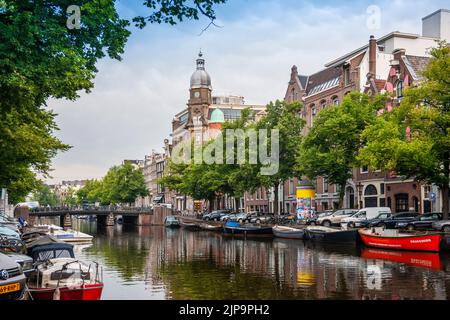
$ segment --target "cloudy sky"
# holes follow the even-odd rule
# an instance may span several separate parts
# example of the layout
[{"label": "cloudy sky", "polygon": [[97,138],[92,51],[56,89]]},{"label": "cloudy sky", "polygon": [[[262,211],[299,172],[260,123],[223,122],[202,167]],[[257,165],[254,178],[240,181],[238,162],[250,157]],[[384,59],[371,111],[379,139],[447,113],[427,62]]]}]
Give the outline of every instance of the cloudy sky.
[{"label": "cloudy sky", "polygon": [[[186,22],[176,26],[160,25],[149,25],[143,30],[132,28],[132,34],[126,46],[122,61],[103,60],[98,63],[99,72],[95,82],[95,87],[90,94],[82,94],[76,102],[50,101],[48,106],[58,113],[57,121],[61,130],[57,134],[64,142],[74,146],[70,151],[58,155],[53,162],[52,183],[64,180],[96,178],[102,177],[110,166],[121,163],[125,159],[142,159],[153,150],[161,150],[164,139],[170,135],[172,117],[186,107],[190,77],[195,69],[195,60],[200,49],[203,51],[207,70],[211,76],[214,94],[234,94],[244,96],[247,103],[265,104],[272,100],[283,98],[289,79],[291,66],[296,64],[303,75],[321,70],[324,64],[367,43],[371,34],[379,37],[393,31],[421,33],[421,18],[441,8],[446,8],[446,1],[398,0],[347,1],[257,0],[229,0],[226,4],[217,8],[218,25],[222,28],[212,27],[200,35],[208,21]],[[145,13],[145,8],[137,0],[119,0],[117,4],[118,11],[123,18],[130,18]],[[374,5],[381,11],[380,24],[373,23],[372,9]]]}]

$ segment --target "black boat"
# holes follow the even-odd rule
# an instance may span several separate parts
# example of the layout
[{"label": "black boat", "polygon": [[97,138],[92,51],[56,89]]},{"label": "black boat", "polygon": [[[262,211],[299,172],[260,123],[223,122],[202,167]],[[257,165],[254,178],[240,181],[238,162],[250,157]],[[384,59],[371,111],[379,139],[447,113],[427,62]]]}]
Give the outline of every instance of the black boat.
[{"label": "black boat", "polygon": [[335,228],[331,228],[319,226],[309,226],[306,230],[306,239],[315,241],[334,242],[357,242],[358,238],[358,233],[357,229],[348,230],[344,230]]},{"label": "black boat", "polygon": [[276,237],[288,239],[304,239],[305,235],[305,229],[299,229],[290,227],[280,226],[277,225],[272,228],[273,233]]},{"label": "black boat", "polygon": [[223,226],[223,231],[224,235],[242,236],[247,237],[273,237],[272,227],[268,227],[259,225],[245,224],[247,225],[241,225],[235,222],[228,222]]}]

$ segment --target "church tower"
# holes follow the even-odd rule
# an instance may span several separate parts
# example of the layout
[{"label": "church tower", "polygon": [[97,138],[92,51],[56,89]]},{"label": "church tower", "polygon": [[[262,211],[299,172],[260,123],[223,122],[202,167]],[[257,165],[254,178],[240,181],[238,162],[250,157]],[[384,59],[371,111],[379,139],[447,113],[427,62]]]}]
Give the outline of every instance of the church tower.
[{"label": "church tower", "polygon": [[191,130],[192,130],[194,126],[208,127],[208,119],[209,107],[212,103],[211,91],[212,93],[211,79],[209,75],[205,70],[205,60],[203,59],[203,55],[200,51],[197,61],[197,69],[191,77],[190,84],[190,98],[188,102],[188,121],[186,127]]}]

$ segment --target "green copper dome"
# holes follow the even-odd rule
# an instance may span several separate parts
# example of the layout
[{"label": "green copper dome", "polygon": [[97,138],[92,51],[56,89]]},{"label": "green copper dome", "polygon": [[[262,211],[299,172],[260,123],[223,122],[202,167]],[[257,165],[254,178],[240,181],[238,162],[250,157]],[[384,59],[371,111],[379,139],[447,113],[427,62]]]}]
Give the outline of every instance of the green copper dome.
[{"label": "green copper dome", "polygon": [[215,109],[211,114],[210,121],[208,122],[213,123],[224,123],[225,121],[225,117],[223,111],[219,109]]}]

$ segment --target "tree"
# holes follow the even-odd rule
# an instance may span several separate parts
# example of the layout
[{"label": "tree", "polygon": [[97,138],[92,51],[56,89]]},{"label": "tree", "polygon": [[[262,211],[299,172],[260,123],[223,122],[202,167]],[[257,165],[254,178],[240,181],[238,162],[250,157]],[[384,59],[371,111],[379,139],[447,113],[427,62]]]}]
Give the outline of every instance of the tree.
[{"label": "tree", "polygon": [[[57,152],[69,150],[69,146],[64,144],[53,135],[57,127],[54,120],[55,114],[44,108],[49,98],[76,100],[81,89],[88,92],[93,88],[93,81],[97,72],[96,63],[107,54],[110,58],[120,60],[127,40],[130,34],[129,27],[132,22],[120,18],[116,10],[114,0],[79,0],[74,3],[80,7],[80,26],[73,25],[75,12],[66,12],[74,2],[70,0],[31,1],[0,0],[0,147],[2,151],[0,158],[0,186],[8,189],[12,199],[16,201],[22,198],[38,185],[36,173],[49,177],[51,159]],[[214,23],[215,16],[214,5],[224,3],[224,0],[196,0],[192,2],[185,0],[170,1],[162,0],[153,0],[143,2],[150,10],[149,17],[136,17],[134,21],[138,27],[144,27],[146,22],[175,24],[186,19],[198,19],[202,14]]]},{"label": "tree", "polygon": [[416,87],[405,90],[405,95],[401,102],[400,106],[378,118],[376,122],[364,130],[363,137],[366,141],[366,147],[361,150],[359,157],[361,161],[375,167],[381,167],[388,170],[394,170],[397,174],[406,178],[412,178],[417,181],[436,185],[440,188],[442,197],[444,219],[448,218],[449,208],[450,158],[450,48],[445,42],[441,42],[436,48],[431,49],[431,59],[428,65],[422,73],[424,80]]},{"label": "tree", "polygon": [[311,180],[315,180],[319,177],[329,180],[328,182],[339,186],[339,208],[343,208],[343,201],[345,194],[345,188],[348,180],[352,178],[352,169],[359,166],[359,164],[356,158],[363,143],[361,135],[366,126],[369,125],[375,121],[377,109],[380,109],[384,102],[382,97],[375,100],[371,99],[366,95],[357,93],[351,93],[345,97],[341,105],[321,110],[314,120],[313,126],[304,139],[299,150],[297,161],[297,166],[298,170]]},{"label": "tree", "polygon": [[[274,103],[267,104],[266,114],[257,124],[256,129],[266,129],[270,132],[270,130],[274,129],[279,131],[279,167],[277,173],[270,175],[260,175],[261,185],[274,188],[275,192],[274,205],[274,214],[279,213],[278,203],[279,195],[279,185],[288,179],[299,176],[299,172],[296,169],[296,153],[302,141],[301,133],[305,123],[305,121],[300,117],[299,112],[301,106],[298,102],[292,103],[282,102],[278,100]],[[272,143],[276,143],[272,139],[271,134],[267,142],[269,151]]]},{"label": "tree", "polygon": [[38,187],[40,188],[32,194],[32,200],[35,201],[39,202],[40,205],[46,206],[48,205],[52,207],[56,206],[58,201],[56,194],[52,191],[48,185],[42,184]]},{"label": "tree", "polygon": [[114,204],[125,203],[131,204],[135,202],[136,198],[140,196],[143,197],[147,196],[149,192],[145,184],[144,176],[141,169],[134,167],[131,163],[126,163],[120,166],[115,166],[111,168],[101,182],[102,184],[100,196],[102,203]]}]

